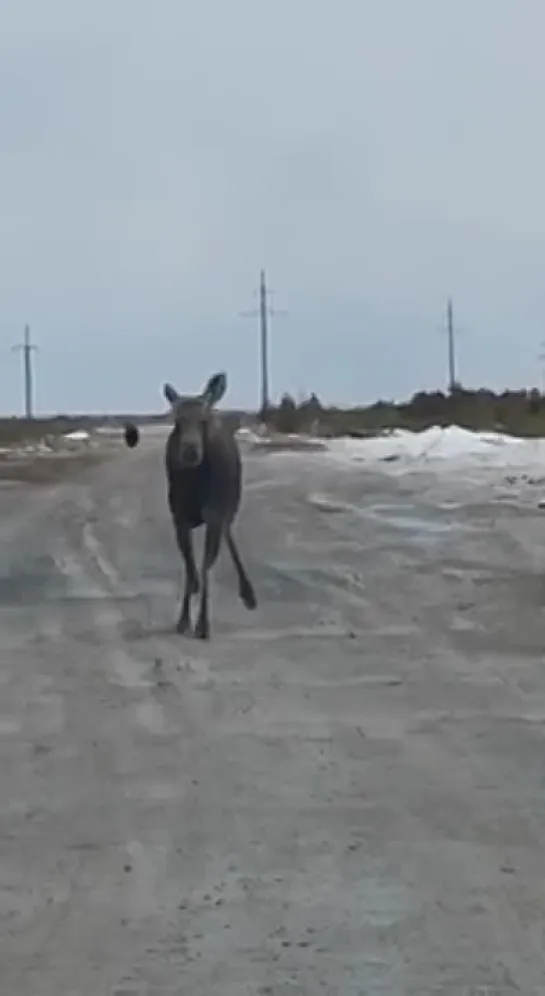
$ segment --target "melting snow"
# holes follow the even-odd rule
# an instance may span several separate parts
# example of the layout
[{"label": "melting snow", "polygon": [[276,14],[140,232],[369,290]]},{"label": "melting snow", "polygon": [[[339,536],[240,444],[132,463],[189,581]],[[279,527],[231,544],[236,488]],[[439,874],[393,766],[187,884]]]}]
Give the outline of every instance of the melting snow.
[{"label": "melting snow", "polygon": [[90,433],[85,430],[74,430],[74,431],[64,434],[63,438],[68,440],[77,441],[84,441],[90,439]]},{"label": "melting snow", "polygon": [[482,464],[499,467],[526,467],[538,464],[545,466],[545,439],[521,439],[497,433],[477,433],[454,425],[443,428],[435,426],[418,433],[397,429],[390,434],[366,439],[337,439],[328,441],[329,456],[343,463],[400,462],[404,465],[423,463],[427,465],[436,461],[451,461],[457,464]]}]

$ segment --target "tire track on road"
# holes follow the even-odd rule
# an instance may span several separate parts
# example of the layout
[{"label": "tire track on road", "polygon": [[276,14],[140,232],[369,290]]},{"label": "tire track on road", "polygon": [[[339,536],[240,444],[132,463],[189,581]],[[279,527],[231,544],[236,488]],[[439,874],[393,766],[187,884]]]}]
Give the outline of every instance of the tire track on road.
[{"label": "tire track on road", "polygon": [[[30,550],[43,534],[44,548],[50,551],[48,601],[31,611],[32,627],[19,609],[12,610],[11,628],[18,635],[17,654],[27,665],[24,672],[16,668],[15,651],[1,662],[3,675],[8,675],[11,693],[12,721],[10,728],[0,726],[0,735],[14,746],[13,762],[3,749],[3,791],[13,790],[9,821],[1,824],[0,839],[8,835],[0,866],[0,909],[5,908],[9,922],[0,942],[0,978],[6,991],[30,993],[34,980],[42,996],[57,996],[58,992],[113,992],[132,962],[136,963],[150,938],[149,918],[160,894],[175,912],[180,889],[168,883],[160,855],[166,853],[173,831],[161,822],[146,830],[146,814],[161,798],[177,801],[180,790],[173,775],[177,761],[167,740],[179,732],[165,717],[147,656],[135,654],[122,637],[125,614],[119,603],[127,594],[120,590],[121,579],[94,537],[91,522],[85,522],[91,485],[66,487],[11,521],[10,540],[20,530]],[[32,884],[32,862],[21,872],[20,859],[27,848],[36,863],[36,833],[43,835],[40,857],[43,872],[50,865],[49,892],[37,892]],[[150,737],[154,742],[158,772],[138,768]],[[53,729],[48,719],[53,703],[50,687],[59,691],[55,701],[62,703],[61,725]],[[66,791],[80,802],[72,814],[64,810]],[[111,937],[117,933],[124,938],[116,958]],[[18,851],[10,876],[9,849]],[[7,646],[5,625],[2,646]]]}]

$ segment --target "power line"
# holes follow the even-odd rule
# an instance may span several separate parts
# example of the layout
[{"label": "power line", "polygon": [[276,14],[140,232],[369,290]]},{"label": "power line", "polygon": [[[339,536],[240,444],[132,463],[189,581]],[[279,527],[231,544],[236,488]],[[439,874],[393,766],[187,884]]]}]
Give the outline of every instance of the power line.
[{"label": "power line", "polygon": [[38,351],[38,347],[31,342],[29,324],[24,326],[23,342],[12,347],[12,351],[20,351],[23,355],[24,397],[25,417],[29,420],[33,418],[33,384],[32,353]]},{"label": "power line", "polygon": [[269,335],[268,318],[273,316],[284,315],[286,311],[278,311],[269,306],[268,299],[273,292],[267,288],[265,271],[261,269],[259,292],[259,308],[241,313],[242,317],[260,317],[260,351],[261,395],[260,418],[265,423],[270,406],[269,373]]}]

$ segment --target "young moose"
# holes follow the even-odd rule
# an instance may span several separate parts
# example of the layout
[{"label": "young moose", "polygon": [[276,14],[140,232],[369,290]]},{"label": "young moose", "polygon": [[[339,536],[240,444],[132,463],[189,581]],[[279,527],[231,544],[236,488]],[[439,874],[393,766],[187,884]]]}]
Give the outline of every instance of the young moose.
[{"label": "young moose", "polygon": [[[177,543],[185,563],[185,587],[177,631],[184,634],[191,626],[190,611],[191,596],[201,592],[200,608],[195,630],[195,637],[209,639],[208,596],[208,573],[217,559],[222,538],[226,540],[238,577],[240,599],[249,610],[257,606],[254,590],[240,558],[231,530],[241,499],[241,460],[236,440],[212,409],[223,396],[228,385],[225,373],[218,373],[210,378],[202,394],[194,396],[180,396],[170,384],[164,384],[164,394],[172,409],[174,424],[167,441],[165,459],[168,488],[168,502],[176,534]],[[204,524],[206,529],[200,583],[194,558],[191,532]],[[128,446],[135,447],[139,438],[138,429],[128,423],[125,427],[125,440]]]}]

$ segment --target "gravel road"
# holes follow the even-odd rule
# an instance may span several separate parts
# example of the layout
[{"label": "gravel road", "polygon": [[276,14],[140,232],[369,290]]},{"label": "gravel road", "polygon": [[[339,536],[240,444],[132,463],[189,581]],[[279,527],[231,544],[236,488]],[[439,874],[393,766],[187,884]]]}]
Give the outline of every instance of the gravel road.
[{"label": "gravel road", "polygon": [[236,532],[261,604],[253,614],[239,604],[232,566],[224,555],[213,580],[210,644],[174,635],[181,568],[166,511],[161,434],[154,433],[83,476],[53,486],[0,491],[0,993],[12,996],[326,996],[545,993],[545,523],[543,514],[486,488],[444,478],[342,470],[321,454],[248,454],[244,463],[247,489]]}]

